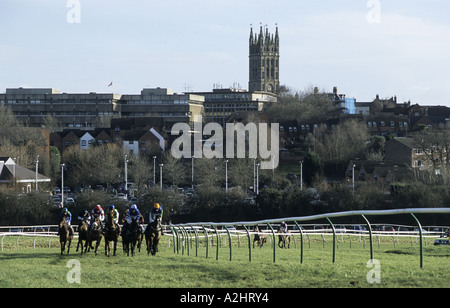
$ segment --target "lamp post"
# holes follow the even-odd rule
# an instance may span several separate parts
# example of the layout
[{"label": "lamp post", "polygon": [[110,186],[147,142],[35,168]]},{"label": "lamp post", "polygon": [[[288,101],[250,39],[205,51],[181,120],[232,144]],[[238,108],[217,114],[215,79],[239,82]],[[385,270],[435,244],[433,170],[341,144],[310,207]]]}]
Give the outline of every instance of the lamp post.
[{"label": "lamp post", "polygon": [[163,164],[159,164],[160,170],[160,189],[162,192],[163,184]]},{"label": "lamp post", "polygon": [[303,189],[303,161],[299,161],[300,165],[300,188],[302,192]]},{"label": "lamp post", "polygon": [[61,164],[60,167],[61,165],[61,207],[64,208],[64,188],[63,190],[64,186],[64,172],[65,164]]},{"label": "lamp post", "polygon": [[39,155],[37,155],[35,163],[36,163],[35,178],[35,187],[37,193],[38,191],[38,175],[39,159]]},{"label": "lamp post", "polygon": [[356,165],[354,164],[353,163],[352,170],[352,189],[354,195],[355,187],[355,169]]},{"label": "lamp post", "polygon": [[128,186],[128,173],[127,169],[128,159],[127,160],[128,155],[125,155],[124,158],[124,172],[125,188],[125,193],[126,191],[125,195],[127,196]]},{"label": "lamp post", "polygon": [[259,195],[259,168],[260,164],[258,162],[256,165],[256,194]]},{"label": "lamp post", "polygon": [[228,188],[228,160],[225,160],[225,191],[227,194]]},{"label": "lamp post", "polygon": [[192,175],[191,180],[191,185],[193,190],[194,188],[194,156],[192,156],[192,162],[191,164],[192,166],[191,177]]},{"label": "lamp post", "polygon": [[156,158],[158,157],[154,156],[153,157],[153,185],[155,185],[156,181]]}]

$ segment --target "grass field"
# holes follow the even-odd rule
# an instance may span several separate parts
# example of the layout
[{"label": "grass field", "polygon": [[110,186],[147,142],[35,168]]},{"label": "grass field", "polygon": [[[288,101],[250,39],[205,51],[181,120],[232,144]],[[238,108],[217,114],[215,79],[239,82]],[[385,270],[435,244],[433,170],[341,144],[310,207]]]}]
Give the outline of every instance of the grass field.
[{"label": "grass field", "polygon": [[[404,239],[397,242],[387,238],[375,243],[375,259],[379,260],[380,283],[371,284],[367,282],[367,273],[373,269],[367,266],[370,256],[368,245],[357,238],[345,238],[339,239],[336,255],[336,263],[332,263],[332,244],[331,237],[324,242],[319,238],[312,238],[310,242],[305,242],[304,251],[304,262],[300,265],[300,246],[297,239],[296,247],[291,243],[291,249],[276,249],[276,263],[273,262],[273,250],[270,243],[262,248],[252,249],[252,262],[249,262],[247,237],[242,237],[239,245],[233,238],[232,261],[230,261],[230,251],[228,247],[219,247],[219,259],[216,261],[216,246],[209,248],[209,255],[207,259],[205,243],[201,242],[197,251],[193,242],[188,255],[186,249],[175,254],[172,244],[169,248],[169,236],[164,236],[158,254],[154,257],[147,255],[144,249],[134,257],[125,257],[120,244],[117,256],[108,258],[104,254],[104,242],[100,247],[100,254],[96,257],[92,253],[82,256],[72,247],[70,255],[61,256],[57,238],[52,241],[52,248],[48,248],[48,239],[38,239],[33,250],[33,238],[21,237],[17,250],[17,237],[5,237],[3,245],[5,250],[0,253],[0,288],[11,287],[41,288],[76,287],[125,287],[166,288],[287,288],[310,287],[380,288],[391,287],[448,287],[450,283],[450,246],[434,246],[431,239],[424,248],[424,269],[420,268],[418,243],[414,240]],[[67,276],[72,267],[67,267],[68,261],[75,259],[80,263],[80,283],[68,283]]]}]

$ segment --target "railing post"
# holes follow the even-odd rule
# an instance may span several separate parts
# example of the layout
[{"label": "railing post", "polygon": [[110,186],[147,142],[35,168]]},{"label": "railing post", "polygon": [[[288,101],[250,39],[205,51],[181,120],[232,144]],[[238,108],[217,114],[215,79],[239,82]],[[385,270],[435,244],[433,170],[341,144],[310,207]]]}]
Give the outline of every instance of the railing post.
[{"label": "railing post", "polygon": [[303,263],[303,233],[300,226],[299,225],[295,220],[294,222],[298,229],[300,233],[300,248],[301,246],[300,251],[300,261],[302,265]]},{"label": "railing post", "polygon": [[178,252],[177,251],[177,242],[176,238],[177,238],[175,229],[173,228],[175,227],[169,226],[170,230],[172,231],[173,243],[174,249],[174,253]]},{"label": "railing post", "polygon": [[203,225],[201,226],[205,234],[206,242],[206,259],[208,258],[209,244],[209,242],[208,233],[206,229]]},{"label": "railing post", "polygon": [[336,251],[336,231],[334,225],[328,217],[326,217],[326,218],[330,224],[332,228],[333,232],[333,255],[332,259],[333,263],[335,263]]},{"label": "railing post", "polygon": [[226,231],[228,235],[229,240],[230,256],[230,261],[232,261],[232,241],[230,231],[229,232],[228,228],[225,227]]},{"label": "railing post", "polygon": [[220,242],[218,231],[216,227],[217,226],[212,225],[214,226],[212,226],[216,233],[216,237],[217,241],[216,246],[216,260],[218,260],[219,254],[219,240]]},{"label": "railing post", "polygon": [[198,250],[199,242],[198,233],[197,229],[192,226],[191,225],[191,229],[193,229],[195,236],[196,253],[196,257],[198,257]]},{"label": "railing post", "polygon": [[364,220],[365,220],[369,230],[370,248],[370,259],[372,260],[374,259],[373,242],[372,228],[370,223],[367,218],[363,215],[361,215]]},{"label": "railing post", "polygon": [[251,237],[248,229],[244,224],[243,226],[246,231],[248,239],[249,255],[249,262],[252,262],[252,252],[251,248],[252,250]]},{"label": "railing post", "polygon": [[269,224],[271,223],[267,223],[268,227],[270,228],[272,232],[273,242],[273,261],[275,264],[276,260],[276,246],[275,233],[273,227]]},{"label": "railing post", "polygon": [[413,218],[414,218],[417,223],[419,229],[420,243],[420,267],[423,268],[423,236],[422,227],[420,222],[412,212],[411,214]]}]

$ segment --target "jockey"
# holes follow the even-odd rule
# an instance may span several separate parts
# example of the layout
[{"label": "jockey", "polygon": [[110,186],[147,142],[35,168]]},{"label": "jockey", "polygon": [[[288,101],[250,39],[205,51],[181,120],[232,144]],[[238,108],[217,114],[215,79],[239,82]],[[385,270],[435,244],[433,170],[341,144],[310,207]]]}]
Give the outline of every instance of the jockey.
[{"label": "jockey", "polygon": [[283,221],[281,224],[280,229],[283,233],[288,233],[289,231],[288,232],[288,227],[287,223]]},{"label": "jockey", "polygon": [[95,228],[96,222],[95,224],[95,219],[98,217],[100,221],[100,224],[103,231],[104,227],[103,222],[105,218],[104,211],[99,203],[92,211],[91,214],[92,220],[94,221],[90,226],[91,230],[93,228]]},{"label": "jockey", "polygon": [[150,212],[149,217],[149,223],[152,223],[155,219],[156,215],[160,215],[162,220],[163,212],[163,210],[162,205],[161,207],[159,203],[155,203],[153,207]]},{"label": "jockey", "polygon": [[82,210],[84,211],[80,212],[77,218],[79,221],[80,224],[84,219],[88,224],[90,224],[91,216],[87,210]]},{"label": "jockey", "polygon": [[104,211],[99,203],[92,211],[91,213],[93,218],[95,219],[95,218],[99,217],[100,221],[103,222],[105,218]]},{"label": "jockey", "polygon": [[140,223],[140,219],[141,215],[140,212],[137,207],[136,204],[132,204],[126,213],[125,220],[124,218],[124,223],[122,229],[122,235],[127,229],[128,225],[131,225],[133,220],[134,220],[139,223]]},{"label": "jockey", "polygon": [[114,222],[117,226],[119,219],[119,213],[115,206],[111,204],[108,209],[105,218],[106,216],[106,221],[109,221],[109,215],[112,210],[114,213],[113,220],[114,218]]},{"label": "jockey", "polygon": [[[72,235],[73,235],[73,230],[71,224],[72,215],[70,211],[66,208],[64,208],[60,214],[60,220],[65,219],[69,227],[69,234]],[[59,235],[59,231],[58,229],[58,233]]]},{"label": "jockey", "polygon": [[137,204],[132,204],[130,208],[126,215],[125,220],[128,224],[131,224],[133,219],[139,222],[140,214],[140,213],[136,205]]},{"label": "jockey", "polygon": [[67,208],[64,208],[61,213],[60,216],[61,221],[64,218],[70,227],[71,223],[72,215],[70,211],[69,212]]}]

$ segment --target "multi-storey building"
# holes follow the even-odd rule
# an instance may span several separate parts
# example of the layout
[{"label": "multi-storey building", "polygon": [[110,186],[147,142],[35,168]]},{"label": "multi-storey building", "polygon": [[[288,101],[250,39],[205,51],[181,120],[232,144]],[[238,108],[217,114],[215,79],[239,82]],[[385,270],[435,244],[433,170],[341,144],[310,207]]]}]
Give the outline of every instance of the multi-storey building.
[{"label": "multi-storey building", "polygon": [[172,90],[159,88],[153,89],[143,89],[139,95],[103,94],[93,92],[86,94],[61,93],[60,91],[51,88],[29,89],[17,88],[19,89],[7,89],[5,94],[0,94],[0,103],[10,107],[13,113],[17,118],[31,126],[35,127],[48,126],[51,120],[55,129],[74,128],[84,128],[109,127],[111,118],[133,118],[154,115],[164,118],[166,128],[175,123],[182,122],[192,124],[195,115],[202,116],[204,97],[192,94],[175,94]]},{"label": "multi-storey building", "polygon": [[211,92],[196,92],[196,94],[204,97],[204,118],[206,122],[226,123],[232,115],[242,114],[250,112],[261,112],[263,109],[265,104],[277,102],[277,95],[272,93],[264,92],[251,92],[241,89],[228,88],[226,89],[215,89]]}]

